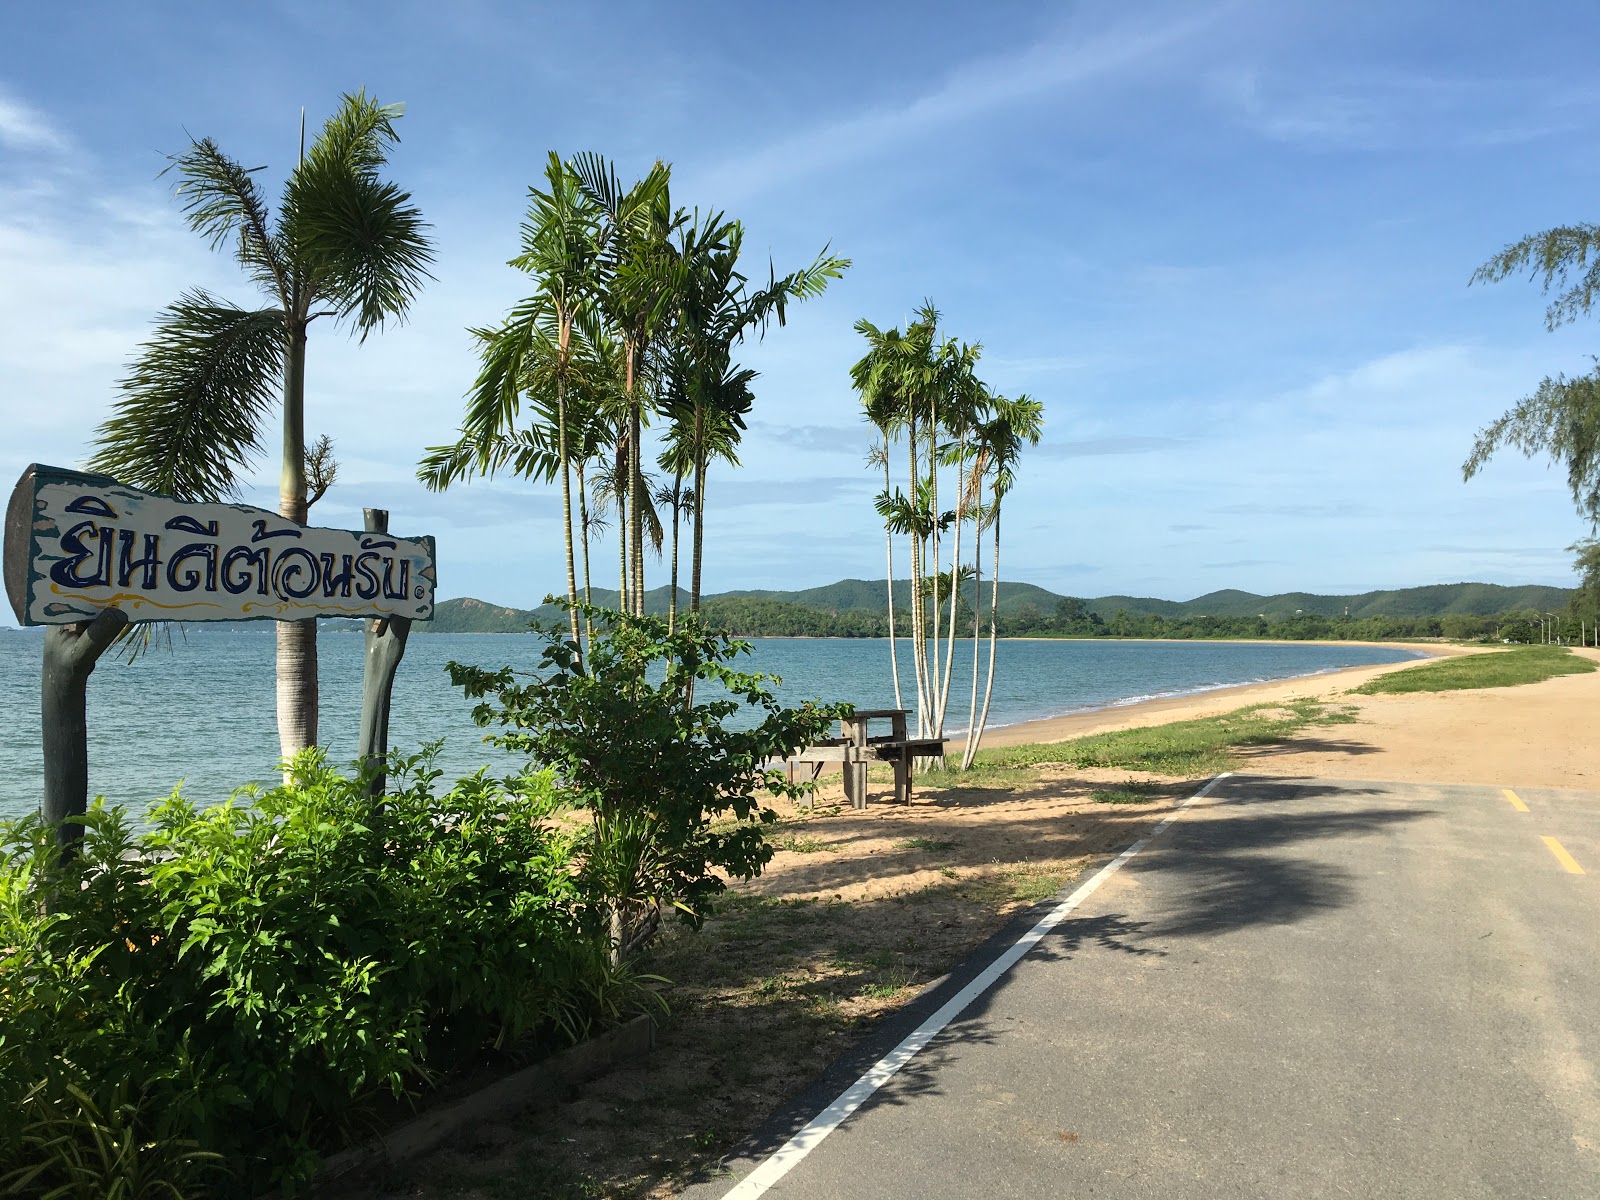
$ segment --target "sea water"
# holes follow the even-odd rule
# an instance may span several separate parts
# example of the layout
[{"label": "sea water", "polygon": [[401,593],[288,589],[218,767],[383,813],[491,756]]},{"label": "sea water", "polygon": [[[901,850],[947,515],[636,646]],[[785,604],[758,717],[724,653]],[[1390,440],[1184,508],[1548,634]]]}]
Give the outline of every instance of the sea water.
[{"label": "sea water", "polygon": [[[90,677],[88,691],[90,792],[136,808],[166,795],[179,784],[194,801],[221,800],[242,783],[272,780],[277,757],[273,630],[257,625],[176,633],[169,648],[157,648],[131,664],[106,655]],[[1264,643],[1004,640],[999,644],[990,726],[1257,682],[1407,659],[1408,651],[1333,643]],[[443,738],[440,765],[450,779],[488,764],[497,775],[521,766],[512,754],[484,745],[467,700],[449,684],[444,665],[453,660],[489,668],[536,669],[540,643],[531,635],[414,634],[395,681],[390,730],[390,746],[408,749]],[[778,694],[788,704],[813,699],[876,708],[896,707],[887,639],[754,638],[747,668],[781,676]],[[0,629],[0,817],[36,810],[41,787],[39,702],[42,631]],[[326,633],[319,639],[320,736],[334,762],[352,759],[358,736],[364,640],[358,633]],[[957,643],[947,730],[964,729],[971,696],[971,643]],[[903,706],[915,707],[909,642],[899,642]]]}]

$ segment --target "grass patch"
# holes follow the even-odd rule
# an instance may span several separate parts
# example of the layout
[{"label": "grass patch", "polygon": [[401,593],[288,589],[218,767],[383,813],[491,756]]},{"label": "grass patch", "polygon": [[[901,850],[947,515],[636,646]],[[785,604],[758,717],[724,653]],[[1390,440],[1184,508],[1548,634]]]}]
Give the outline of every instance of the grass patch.
[{"label": "grass patch", "polygon": [[825,852],[830,853],[837,852],[839,846],[816,837],[799,834],[790,834],[768,839],[775,849],[803,854]]},{"label": "grass patch", "polygon": [[1131,781],[1125,784],[1110,788],[1096,789],[1089,794],[1094,803],[1112,805],[1127,805],[1148,803],[1167,794],[1167,790],[1157,785]]},{"label": "grass patch", "polygon": [[1533,646],[1442,660],[1380,676],[1353,690],[1357,694],[1407,693],[1504,687],[1540,682],[1556,676],[1592,672],[1597,669],[1594,661],[1572,654],[1569,648],[1557,646]]},{"label": "grass patch", "polygon": [[949,853],[957,848],[957,842],[953,840],[924,837],[914,837],[896,843],[898,848],[924,851],[937,854]]},{"label": "grass patch", "polygon": [[[1355,711],[1347,707],[1334,708],[1307,698],[1280,704],[1257,704],[1215,717],[1176,722],[1145,728],[1115,731],[1064,742],[1030,744],[980,751],[973,772],[992,781],[1041,765],[1114,768],[1177,776],[1211,775],[1235,765],[1238,749],[1278,743],[1311,726],[1353,723]],[[966,786],[966,776],[952,775],[949,785]],[[1131,799],[1105,802],[1133,803]]]}]

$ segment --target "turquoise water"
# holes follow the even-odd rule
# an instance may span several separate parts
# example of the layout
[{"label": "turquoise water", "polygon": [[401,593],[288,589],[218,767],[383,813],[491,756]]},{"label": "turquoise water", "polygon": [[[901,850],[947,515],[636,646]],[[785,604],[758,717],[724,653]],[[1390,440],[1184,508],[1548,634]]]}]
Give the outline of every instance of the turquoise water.
[{"label": "turquoise water", "polygon": [[[273,631],[267,627],[194,630],[132,665],[104,658],[89,680],[90,789],[114,801],[136,806],[165,795],[180,781],[195,800],[221,799],[240,783],[270,778],[276,757]],[[990,727],[1117,704],[1412,657],[1405,651],[1325,643],[1001,641]],[[483,745],[467,704],[442,670],[447,660],[533,669],[538,645],[529,635],[414,635],[396,680],[390,744],[403,748],[444,737],[443,767],[449,778],[490,762],[501,773],[517,766],[508,754]],[[779,693],[786,699],[848,700],[862,707],[894,707],[887,640],[757,639],[750,665],[784,678]],[[39,686],[42,633],[0,629],[0,817],[35,810],[40,787]],[[363,650],[361,635],[341,633],[321,637],[321,736],[336,762],[353,756],[357,739]],[[963,728],[970,686],[970,648],[958,650],[948,729]],[[909,680],[909,645],[901,642],[902,682]]]}]

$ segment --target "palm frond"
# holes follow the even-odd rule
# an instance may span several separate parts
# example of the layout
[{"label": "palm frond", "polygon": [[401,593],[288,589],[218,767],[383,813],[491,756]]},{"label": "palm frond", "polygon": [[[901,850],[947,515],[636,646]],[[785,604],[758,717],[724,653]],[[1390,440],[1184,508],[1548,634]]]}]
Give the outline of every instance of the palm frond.
[{"label": "palm frond", "polygon": [[262,167],[247,168],[224,153],[211,138],[192,141],[188,150],[169,157],[169,165],[162,173],[175,170],[179,176],[173,192],[191,228],[207,239],[214,250],[233,238],[236,258],[258,284],[271,290],[281,305],[287,305],[289,293],[287,274],[271,233],[267,207],[253,177]]},{"label": "palm frond", "polygon": [[122,394],[97,432],[90,469],[110,474],[128,485],[190,501],[214,502],[237,494],[239,477],[259,450],[264,417],[275,399],[282,368],[285,340],[285,316],[278,308],[247,312],[197,289],[163,311],[160,324],[119,386]]},{"label": "palm frond", "polygon": [[346,95],[303,160],[292,173],[285,190],[281,234],[308,286],[305,300],[332,304],[339,318],[349,318],[362,339],[389,320],[402,319],[427,279],[434,257],[425,222],[409,193],[378,177],[389,147],[398,140],[392,123],[400,114],[399,106],[380,106],[362,93]]}]

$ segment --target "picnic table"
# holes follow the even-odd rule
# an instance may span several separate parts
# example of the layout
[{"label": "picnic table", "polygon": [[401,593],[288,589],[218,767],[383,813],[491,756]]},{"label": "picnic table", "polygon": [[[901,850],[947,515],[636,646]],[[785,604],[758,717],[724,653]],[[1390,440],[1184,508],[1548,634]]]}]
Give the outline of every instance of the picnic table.
[{"label": "picnic table", "polygon": [[[894,768],[894,798],[897,803],[910,804],[914,763],[917,758],[940,757],[944,752],[944,739],[907,737],[907,709],[856,709],[852,714],[840,719],[840,735],[798,751],[788,762],[791,780],[795,763],[812,764],[815,779],[827,762],[840,762],[843,771],[845,796],[857,810],[867,806],[867,771],[872,761],[889,762]],[[873,736],[870,731],[872,721],[890,722],[890,733]]]}]

